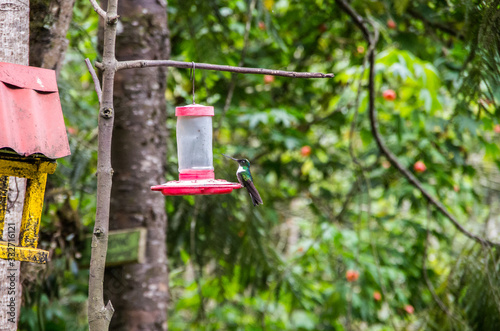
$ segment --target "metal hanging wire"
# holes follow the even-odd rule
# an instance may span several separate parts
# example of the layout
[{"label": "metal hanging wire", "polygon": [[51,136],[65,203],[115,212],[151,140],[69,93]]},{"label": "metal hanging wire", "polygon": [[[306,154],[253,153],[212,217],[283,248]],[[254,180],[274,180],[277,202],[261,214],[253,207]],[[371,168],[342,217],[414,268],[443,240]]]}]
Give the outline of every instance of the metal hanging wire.
[{"label": "metal hanging wire", "polygon": [[192,79],[192,94],[193,104],[195,104],[195,62],[192,62],[191,81]]}]

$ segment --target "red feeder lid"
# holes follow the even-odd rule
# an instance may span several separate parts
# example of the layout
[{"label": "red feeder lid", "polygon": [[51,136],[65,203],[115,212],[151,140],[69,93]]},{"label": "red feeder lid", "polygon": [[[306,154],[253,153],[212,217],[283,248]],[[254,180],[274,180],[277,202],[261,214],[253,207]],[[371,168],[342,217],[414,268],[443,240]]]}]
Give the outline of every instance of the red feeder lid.
[{"label": "red feeder lid", "polygon": [[214,116],[214,107],[212,106],[207,106],[196,104],[191,104],[193,105],[189,105],[180,107],[176,107],[175,115],[178,116]]},{"label": "red feeder lid", "polygon": [[169,196],[192,195],[207,195],[226,194],[231,193],[233,189],[238,189],[244,187],[237,183],[228,182],[224,180],[205,179],[203,180],[187,180],[171,181],[161,185],[152,186],[151,191],[161,191],[163,195]]}]

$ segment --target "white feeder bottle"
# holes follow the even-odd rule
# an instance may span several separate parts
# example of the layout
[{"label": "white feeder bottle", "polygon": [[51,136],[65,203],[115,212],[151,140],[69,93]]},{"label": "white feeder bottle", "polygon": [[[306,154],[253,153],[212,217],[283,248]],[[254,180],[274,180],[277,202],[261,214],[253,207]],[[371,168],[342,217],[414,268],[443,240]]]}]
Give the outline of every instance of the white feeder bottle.
[{"label": "white feeder bottle", "polygon": [[175,114],[177,117],[177,144],[178,154],[179,176],[179,180],[191,180],[214,179],[214,173],[212,147],[212,118],[214,115],[214,108],[211,106],[206,106],[194,104],[182,107],[177,107]]},{"label": "white feeder bottle", "polygon": [[187,106],[177,107],[175,114],[177,117],[177,142],[179,169],[179,181],[168,181],[170,182],[150,187],[154,191],[159,191],[168,196],[189,195],[203,195],[226,194],[231,193],[232,190],[242,188],[240,184],[214,178],[212,143],[212,118],[214,115],[214,107],[193,104]]}]

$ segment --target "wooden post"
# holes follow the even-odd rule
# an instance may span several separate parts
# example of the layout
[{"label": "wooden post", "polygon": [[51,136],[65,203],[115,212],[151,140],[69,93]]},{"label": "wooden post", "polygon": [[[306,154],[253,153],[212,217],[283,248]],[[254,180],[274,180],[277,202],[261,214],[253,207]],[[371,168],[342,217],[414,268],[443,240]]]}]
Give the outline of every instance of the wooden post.
[{"label": "wooden post", "polygon": [[[0,0],[0,41],[0,61],[24,65],[28,65],[29,59],[29,0]],[[21,302],[21,296],[22,290],[20,282],[20,261],[0,260],[0,330],[17,330],[17,326]],[[4,216],[4,223],[9,224],[14,230],[14,243],[18,244],[22,216],[26,183],[25,179],[10,177],[9,182],[9,195],[6,201],[5,212],[0,214]],[[8,241],[8,229],[4,228],[3,235],[3,239]],[[1,196],[5,192],[0,192]]]}]

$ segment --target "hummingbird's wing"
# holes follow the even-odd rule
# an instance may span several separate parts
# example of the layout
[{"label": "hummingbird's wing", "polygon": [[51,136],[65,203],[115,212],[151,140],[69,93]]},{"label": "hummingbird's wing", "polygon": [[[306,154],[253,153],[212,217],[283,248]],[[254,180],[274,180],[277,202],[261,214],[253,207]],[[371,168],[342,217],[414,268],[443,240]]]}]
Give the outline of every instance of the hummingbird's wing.
[{"label": "hummingbird's wing", "polygon": [[253,205],[256,206],[260,204],[263,204],[262,198],[260,196],[253,182],[248,181],[243,184],[249,193],[250,197],[251,195]]},{"label": "hummingbird's wing", "polygon": [[251,197],[253,205],[256,206],[263,203],[262,199],[255,186],[252,179],[251,174],[245,173],[247,172],[243,172],[237,174],[238,179],[241,185],[242,185],[246,188],[248,192]]}]

